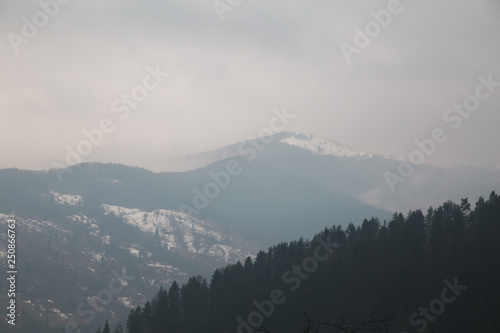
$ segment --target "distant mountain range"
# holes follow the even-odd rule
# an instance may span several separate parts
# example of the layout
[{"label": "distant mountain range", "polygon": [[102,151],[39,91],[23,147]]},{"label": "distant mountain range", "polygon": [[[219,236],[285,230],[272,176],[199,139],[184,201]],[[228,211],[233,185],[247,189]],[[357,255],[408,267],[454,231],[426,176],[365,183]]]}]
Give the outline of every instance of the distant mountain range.
[{"label": "distant mountain range", "polygon": [[[320,155],[328,155],[340,157],[373,157],[377,155],[352,148],[342,143],[330,139],[322,138],[316,135],[301,133],[282,132],[277,134],[272,138],[272,142],[279,142],[305,149]],[[228,158],[242,155],[238,150],[239,147],[250,144],[251,140],[230,145],[216,150],[204,152],[192,155],[179,156],[166,160],[164,170],[171,172],[182,172],[201,168],[221,160]]]},{"label": "distant mountain range", "polygon": [[[465,196],[475,201],[482,193],[500,185],[500,169],[474,166],[438,167],[424,164],[414,167],[415,171],[408,177],[400,175],[401,159],[352,148],[340,142],[310,134],[284,132],[275,135],[261,152],[256,147],[255,139],[227,146],[220,149],[193,155],[184,156],[169,160],[164,170],[183,171],[201,169],[221,161],[232,158],[248,158],[249,148],[255,151],[260,160],[272,161],[273,166],[292,173],[299,178],[304,178],[320,186],[379,208],[390,211],[401,210],[405,211],[432,205],[436,206],[447,200],[458,200]],[[401,177],[391,188],[386,178],[387,173]]]},{"label": "distant mountain range", "polygon": [[[66,170],[32,171],[13,169],[0,169],[0,220],[13,216],[19,221],[19,296],[26,316],[32,314],[60,322],[71,320],[84,324],[84,319],[75,311],[81,302],[88,302],[104,288],[116,270],[136,277],[128,285],[98,317],[124,318],[131,304],[139,304],[152,297],[160,285],[166,286],[174,280],[183,281],[191,275],[208,275],[216,268],[256,254],[258,250],[283,241],[310,237],[333,224],[346,226],[351,221],[357,226],[366,218],[389,219],[394,210],[409,210],[470,196],[472,201],[500,186],[500,170],[474,167],[444,169],[422,165],[392,193],[383,174],[388,171],[396,172],[401,162],[379,155],[358,150],[328,139],[297,133],[279,133],[274,136],[254,139],[178,160],[179,165],[190,165],[190,171],[155,173],[144,169],[114,164],[88,163],[75,165]],[[2,247],[0,257],[7,255]]]}]

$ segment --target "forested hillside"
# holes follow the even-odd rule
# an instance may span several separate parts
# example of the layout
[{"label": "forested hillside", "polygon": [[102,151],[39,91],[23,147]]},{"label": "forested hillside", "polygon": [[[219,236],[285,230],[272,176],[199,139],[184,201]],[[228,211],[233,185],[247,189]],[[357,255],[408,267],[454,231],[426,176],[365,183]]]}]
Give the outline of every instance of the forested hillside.
[{"label": "forested hillside", "polygon": [[[134,309],[124,321],[127,333],[252,332],[262,331],[271,332],[303,332],[305,311],[311,320],[338,322],[343,319],[354,324],[367,319],[375,309],[377,318],[389,318],[389,332],[500,332],[500,322],[497,317],[500,312],[500,243],[500,198],[494,191],[487,200],[480,198],[473,208],[466,198],[459,204],[449,201],[434,209],[410,211],[407,215],[396,213],[388,223],[376,219],[364,220],[361,226],[355,227],[352,223],[345,229],[338,226],[327,228],[310,240],[301,239],[288,243],[281,243],[257,254],[255,258],[217,269],[208,282],[201,277],[193,277],[184,285],[173,284],[168,291],[162,288],[154,299]],[[335,332],[335,328],[320,326],[320,332]]]}]

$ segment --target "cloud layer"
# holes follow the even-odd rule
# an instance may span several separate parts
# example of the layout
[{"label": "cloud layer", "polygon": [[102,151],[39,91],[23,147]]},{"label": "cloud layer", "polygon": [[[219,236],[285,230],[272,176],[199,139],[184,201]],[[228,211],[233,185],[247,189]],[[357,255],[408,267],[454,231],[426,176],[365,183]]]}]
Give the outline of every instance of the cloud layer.
[{"label": "cloud layer", "polygon": [[[274,107],[285,106],[297,116],[290,130],[316,133],[368,151],[395,156],[409,154],[415,147],[414,140],[429,137],[433,128],[449,126],[442,119],[445,110],[474,92],[478,76],[492,75],[500,82],[500,5],[488,0],[400,1],[401,11],[348,63],[339,46],[342,42],[354,45],[355,27],[364,28],[373,18],[372,11],[379,12],[389,6],[387,1],[320,1],[312,3],[303,1],[242,1],[224,14],[222,22],[212,1],[105,1],[70,1],[66,4],[48,0],[21,2],[11,0],[0,2],[1,67],[0,72],[0,168],[11,167],[47,170],[54,160],[64,161],[67,146],[76,146],[84,137],[82,130],[95,128],[103,118],[113,119],[117,127],[84,161],[119,162],[159,170],[162,161],[170,157],[213,149],[254,136],[269,122]],[[498,148],[498,125],[500,121],[500,89],[481,105],[428,161],[435,164],[476,164],[500,167]],[[171,75],[122,121],[112,110],[111,103],[141,84],[147,68],[158,66]],[[14,51],[11,32],[23,38],[23,17],[33,23],[43,23],[41,4],[58,3],[58,8],[33,38],[28,38]]]}]

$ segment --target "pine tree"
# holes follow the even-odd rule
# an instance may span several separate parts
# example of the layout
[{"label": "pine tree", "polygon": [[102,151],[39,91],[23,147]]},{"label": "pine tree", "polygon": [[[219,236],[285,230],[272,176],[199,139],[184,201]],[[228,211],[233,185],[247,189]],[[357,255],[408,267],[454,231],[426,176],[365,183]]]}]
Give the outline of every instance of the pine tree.
[{"label": "pine tree", "polygon": [[166,290],[164,290],[162,286],[158,293],[155,297],[152,302],[152,332],[155,333],[163,332],[168,324],[167,320],[168,308],[168,296]]},{"label": "pine tree", "polygon": [[187,332],[195,332],[203,330],[202,321],[200,318],[202,314],[206,313],[208,306],[208,288],[206,280],[199,276],[197,277],[191,277],[186,284],[181,287],[181,303],[183,319],[183,329]]},{"label": "pine tree", "polygon": [[126,324],[127,333],[142,333],[142,310],[140,306],[139,306],[135,309],[131,310],[131,311],[128,317]]},{"label": "pine tree", "polygon": [[181,324],[182,320],[181,315],[181,310],[180,289],[178,283],[174,281],[168,292],[168,304],[169,310],[167,313],[168,326],[172,333],[181,333]]},{"label": "pine tree", "polygon": [[152,331],[152,309],[151,305],[149,301],[148,300],[143,309],[142,315],[143,333],[151,333]]},{"label": "pine tree", "polygon": [[108,320],[106,320],[103,331],[101,332],[104,333],[110,333],[110,329],[109,325]]}]

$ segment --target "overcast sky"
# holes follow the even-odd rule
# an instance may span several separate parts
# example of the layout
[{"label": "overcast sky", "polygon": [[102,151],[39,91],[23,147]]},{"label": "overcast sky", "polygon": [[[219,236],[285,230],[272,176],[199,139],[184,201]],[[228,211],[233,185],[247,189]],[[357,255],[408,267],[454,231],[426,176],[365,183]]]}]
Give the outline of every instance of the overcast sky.
[{"label": "overcast sky", "polygon": [[[0,168],[48,169],[55,160],[65,164],[67,146],[75,148],[85,138],[81,130],[97,128],[103,119],[110,119],[114,127],[83,161],[118,162],[158,170],[159,162],[168,157],[211,150],[255,136],[270,123],[273,108],[284,108],[297,116],[287,130],[318,134],[366,151],[395,156],[406,156],[415,149],[414,139],[430,138],[433,128],[443,128],[449,137],[426,162],[440,165],[473,164],[500,167],[500,87],[454,130],[442,117],[446,110],[474,93],[480,76],[500,81],[500,6],[495,0],[401,0],[399,11],[370,43],[347,61],[339,45],[343,42],[354,46],[355,26],[363,29],[373,18],[370,13],[388,8],[388,1],[352,1],[245,0],[221,15],[210,0],[130,1],[75,0],[63,5],[47,20],[36,1],[0,0]],[[123,118],[111,108],[113,102],[142,84],[145,76],[157,67],[170,74]],[[27,21],[40,24],[37,34],[25,26]]]}]

